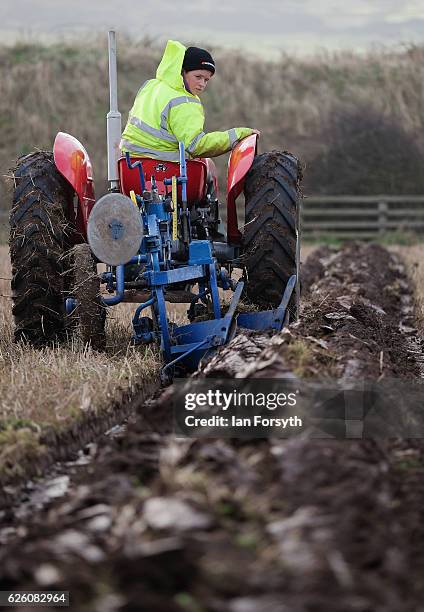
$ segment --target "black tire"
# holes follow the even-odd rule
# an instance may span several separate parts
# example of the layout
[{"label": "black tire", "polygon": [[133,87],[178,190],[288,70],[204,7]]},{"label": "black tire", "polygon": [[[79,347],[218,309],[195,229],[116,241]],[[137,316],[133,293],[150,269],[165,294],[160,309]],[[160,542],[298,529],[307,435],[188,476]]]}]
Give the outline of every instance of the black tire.
[{"label": "black tire", "polygon": [[[297,248],[300,202],[300,183],[302,176],[300,163],[294,156],[285,152],[273,151],[257,155],[246,177],[244,189],[245,199],[245,229],[243,237],[243,257],[248,275],[246,295],[248,300],[262,308],[276,307],[281,301],[283,292],[290,276],[298,272],[297,262],[299,254]],[[294,292],[290,304],[291,319],[296,315],[296,292]]]},{"label": "black tire", "polygon": [[88,244],[75,245],[71,252],[73,264],[73,273],[74,285],[71,293],[77,302],[77,306],[70,316],[72,329],[80,338],[84,345],[89,344],[96,350],[101,351],[105,349],[106,345],[105,323],[106,321],[106,307],[101,304],[100,299],[100,278],[97,273],[97,267],[90,248]]},{"label": "black tire", "polygon": [[10,216],[10,253],[12,268],[12,286],[13,301],[12,310],[15,322],[14,336],[16,341],[24,340],[36,346],[47,344],[65,335],[65,313],[64,302],[66,286],[66,271],[63,256],[68,247],[67,236],[70,227],[66,215],[73,201],[74,191],[55,167],[52,153],[39,151],[20,158],[13,172],[15,185],[13,197],[13,204]]}]

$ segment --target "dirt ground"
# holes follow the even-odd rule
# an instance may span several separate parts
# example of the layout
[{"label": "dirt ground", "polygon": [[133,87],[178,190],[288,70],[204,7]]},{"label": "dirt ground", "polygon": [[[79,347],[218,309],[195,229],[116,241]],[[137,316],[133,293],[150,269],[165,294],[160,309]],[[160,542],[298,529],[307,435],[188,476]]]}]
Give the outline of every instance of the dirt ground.
[{"label": "dirt ground", "polygon": [[[283,439],[178,439],[171,435],[170,397],[174,391],[169,387],[162,396],[143,405],[124,423],[81,451],[72,463],[58,464],[44,483],[31,483],[17,504],[4,505],[0,513],[0,589],[70,590],[72,611],[295,612],[410,612],[424,610],[424,446],[421,441],[396,438],[357,440],[309,439],[305,436]],[[289,370],[300,378],[356,379],[381,380],[393,377],[402,381],[422,378],[422,339],[414,326],[412,294],[398,257],[375,245],[352,244],[338,250],[324,248],[314,252],[303,268],[303,302],[300,322],[271,340],[265,335],[236,336],[237,360],[230,345],[204,369],[203,376],[221,376],[223,364],[232,365],[229,375],[274,378]]]}]

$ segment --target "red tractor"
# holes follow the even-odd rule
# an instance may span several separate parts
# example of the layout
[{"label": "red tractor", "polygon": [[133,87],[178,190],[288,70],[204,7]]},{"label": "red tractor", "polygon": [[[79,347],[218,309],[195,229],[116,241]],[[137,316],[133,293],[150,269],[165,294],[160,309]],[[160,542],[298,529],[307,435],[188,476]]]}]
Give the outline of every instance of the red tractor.
[{"label": "red tractor", "polygon": [[[257,135],[248,137],[236,145],[229,159],[227,189],[227,228],[223,232],[218,199],[218,183],[215,165],[210,159],[185,160],[184,148],[180,142],[180,163],[120,157],[118,146],[121,130],[120,115],[117,110],[115,33],[110,33],[110,54],[111,110],[108,116],[108,144],[109,192],[96,202],[90,159],[84,147],[73,136],[60,132],[56,137],[52,152],[35,152],[20,158],[14,171],[15,185],[11,215],[10,247],[12,266],[13,313],[15,320],[15,337],[39,346],[67,335],[69,327],[74,328],[76,319],[82,339],[100,350],[105,344],[104,331],[106,308],[123,301],[140,303],[133,318],[135,342],[160,341],[167,364],[192,361],[194,366],[205,352],[230,340],[237,325],[256,329],[268,327],[279,330],[297,310],[299,252],[300,168],[298,160],[287,152],[274,151],[257,155]],[[168,301],[187,302],[191,327],[179,328],[169,323],[164,308]],[[237,297],[230,306],[231,320],[222,316],[217,288],[232,289]],[[247,301],[268,310],[237,316],[237,302],[243,292]],[[245,218],[243,227],[239,228],[236,200],[244,189]],[[234,268],[242,269],[241,281],[232,277]],[[98,273],[96,265],[101,262],[106,264],[106,272]],[[139,316],[148,306],[152,317]],[[102,283],[110,296],[100,291]]]}]

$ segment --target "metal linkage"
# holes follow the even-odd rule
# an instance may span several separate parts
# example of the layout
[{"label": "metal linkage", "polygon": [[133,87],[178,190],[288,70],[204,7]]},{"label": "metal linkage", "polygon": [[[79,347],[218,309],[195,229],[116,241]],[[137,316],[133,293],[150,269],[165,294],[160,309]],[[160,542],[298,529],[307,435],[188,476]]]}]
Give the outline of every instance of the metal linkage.
[{"label": "metal linkage", "polygon": [[129,169],[133,169],[137,168],[138,169],[140,178],[141,194],[143,194],[145,190],[145,178],[143,169],[142,162],[139,160],[133,163],[131,161],[129,152],[126,152],[125,155],[127,165]]}]

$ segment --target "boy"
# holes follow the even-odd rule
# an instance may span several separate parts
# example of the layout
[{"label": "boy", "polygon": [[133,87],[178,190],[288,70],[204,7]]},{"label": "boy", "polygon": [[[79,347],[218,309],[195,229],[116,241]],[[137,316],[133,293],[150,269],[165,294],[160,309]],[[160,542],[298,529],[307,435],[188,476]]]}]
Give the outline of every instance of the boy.
[{"label": "boy", "polygon": [[169,40],[156,74],[156,79],[149,80],[139,90],[130,113],[120,144],[122,151],[138,156],[170,161],[179,161],[178,142],[182,141],[185,145],[186,157],[215,157],[228,151],[240,140],[254,133],[260,135],[259,131],[249,128],[233,128],[226,131],[204,132],[204,109],[199,97],[203,92],[215,72],[215,63],[208,51],[195,47],[185,48],[180,42]]}]

